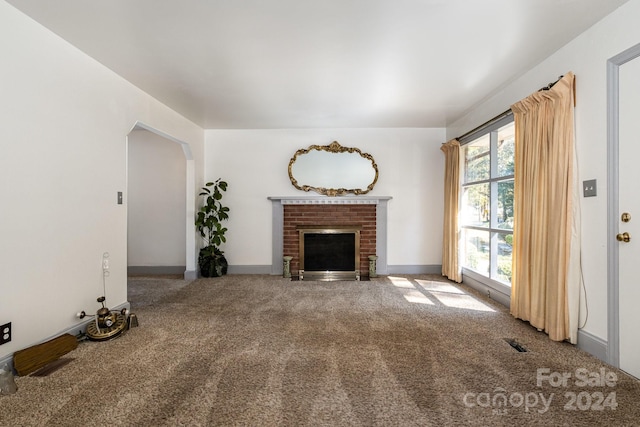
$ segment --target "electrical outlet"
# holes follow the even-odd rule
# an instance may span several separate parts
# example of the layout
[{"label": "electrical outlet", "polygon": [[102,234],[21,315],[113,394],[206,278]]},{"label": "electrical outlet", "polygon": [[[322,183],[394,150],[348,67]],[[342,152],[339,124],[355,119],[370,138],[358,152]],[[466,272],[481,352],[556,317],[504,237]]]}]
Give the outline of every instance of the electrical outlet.
[{"label": "electrical outlet", "polygon": [[11,322],[5,324],[0,326],[0,345],[7,343],[11,341]]},{"label": "electrical outlet", "polygon": [[597,181],[594,179],[590,180],[587,180],[583,181],[583,197],[593,197],[597,195]]}]

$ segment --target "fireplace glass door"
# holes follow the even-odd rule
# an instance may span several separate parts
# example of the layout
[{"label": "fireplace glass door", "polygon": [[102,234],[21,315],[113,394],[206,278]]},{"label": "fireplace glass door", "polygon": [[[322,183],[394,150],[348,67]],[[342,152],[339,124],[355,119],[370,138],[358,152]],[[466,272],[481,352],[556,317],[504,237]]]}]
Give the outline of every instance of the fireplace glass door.
[{"label": "fireplace glass door", "polygon": [[346,227],[324,227],[299,229],[300,237],[300,280],[306,279],[315,280],[359,280],[360,236],[360,228]]}]

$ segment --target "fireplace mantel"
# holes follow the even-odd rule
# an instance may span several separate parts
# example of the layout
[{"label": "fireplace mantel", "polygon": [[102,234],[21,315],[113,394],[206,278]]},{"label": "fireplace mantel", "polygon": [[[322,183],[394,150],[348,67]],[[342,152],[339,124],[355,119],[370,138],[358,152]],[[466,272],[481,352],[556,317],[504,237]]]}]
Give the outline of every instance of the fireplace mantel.
[{"label": "fireplace mantel", "polygon": [[281,197],[273,196],[268,198],[272,203],[272,274],[280,276],[283,272],[283,244],[284,210],[284,205],[376,205],[376,251],[377,259],[376,268],[377,274],[387,275],[387,202],[393,198],[390,196],[347,196],[337,197],[315,196],[285,196]]},{"label": "fireplace mantel", "polygon": [[288,204],[296,205],[297,204],[376,204],[385,203],[393,197],[387,196],[353,196],[333,197],[311,196],[303,197],[290,196],[286,197],[267,197],[275,204],[279,203],[283,205]]}]

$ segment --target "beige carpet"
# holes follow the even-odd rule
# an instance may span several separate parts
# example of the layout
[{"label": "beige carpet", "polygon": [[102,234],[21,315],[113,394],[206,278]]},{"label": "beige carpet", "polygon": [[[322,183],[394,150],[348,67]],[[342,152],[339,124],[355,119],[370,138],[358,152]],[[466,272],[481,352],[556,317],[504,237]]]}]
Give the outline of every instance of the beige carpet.
[{"label": "beige carpet", "polygon": [[[504,308],[463,287],[455,286],[436,276],[410,276],[358,282],[293,282],[275,276],[231,275],[216,279],[201,279],[190,283],[168,278],[130,278],[129,298],[141,324],[120,338],[103,343],[85,342],[66,356],[75,360],[46,377],[17,377],[18,393],[0,398],[0,426],[216,426],[311,426],[572,425],[640,425],[640,382],[565,343],[555,343],[525,323],[513,319]],[[504,339],[515,339],[529,351],[517,352]],[[548,379],[537,385],[537,369],[548,369]],[[583,384],[579,376],[591,377],[591,385]],[[603,372],[609,386],[598,380]],[[562,373],[572,375],[562,384]]]}]

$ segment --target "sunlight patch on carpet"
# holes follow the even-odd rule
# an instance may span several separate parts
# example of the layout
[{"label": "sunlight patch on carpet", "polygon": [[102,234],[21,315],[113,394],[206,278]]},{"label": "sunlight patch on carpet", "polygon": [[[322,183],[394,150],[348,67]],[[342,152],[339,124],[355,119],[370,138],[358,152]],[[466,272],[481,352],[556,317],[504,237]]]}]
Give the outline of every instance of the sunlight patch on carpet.
[{"label": "sunlight patch on carpet", "polygon": [[425,304],[430,305],[434,305],[434,302],[429,299],[429,298],[419,291],[415,289],[411,290],[412,289],[401,289],[401,292],[407,301],[413,303]]},{"label": "sunlight patch on carpet", "polygon": [[394,286],[396,286],[405,299],[409,302],[413,303],[431,305],[436,304],[432,301],[424,294],[417,289],[413,283],[408,279],[400,277],[390,276],[389,278]]},{"label": "sunlight patch on carpet", "polygon": [[418,280],[415,281],[426,291],[443,304],[450,307],[471,310],[489,312],[494,312],[496,311],[472,296],[466,293],[461,289],[449,283],[423,280]]},{"label": "sunlight patch on carpet", "polygon": [[400,292],[408,302],[415,303],[434,305],[436,300],[447,307],[486,312],[495,312],[495,310],[474,297],[468,294],[461,289],[451,284],[444,282],[417,279],[411,280],[407,278],[395,276],[389,276],[389,280]]},{"label": "sunlight patch on carpet", "polygon": [[415,289],[415,287],[411,282],[410,280],[406,278],[393,276],[389,276],[389,278],[394,286],[398,287],[399,288],[404,288]]},{"label": "sunlight patch on carpet", "polygon": [[438,292],[431,292],[432,295],[445,305],[449,307],[478,311],[491,312],[495,312],[495,310],[471,296],[463,294],[450,294]]},{"label": "sunlight patch on carpet", "polygon": [[455,294],[466,294],[462,290],[448,283],[431,281],[426,280],[416,279],[416,282],[424,289],[428,291],[434,291],[445,292]]}]

